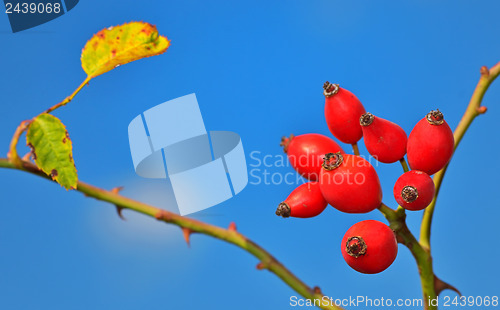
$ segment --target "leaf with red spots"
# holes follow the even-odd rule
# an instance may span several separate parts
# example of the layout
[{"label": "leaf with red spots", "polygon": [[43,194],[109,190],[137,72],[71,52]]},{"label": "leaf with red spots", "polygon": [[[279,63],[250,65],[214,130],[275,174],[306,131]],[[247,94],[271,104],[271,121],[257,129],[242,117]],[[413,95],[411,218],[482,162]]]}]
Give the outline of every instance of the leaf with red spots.
[{"label": "leaf with red spots", "polygon": [[37,166],[54,180],[67,189],[76,189],[78,180],[77,170],[74,164],[72,153],[72,142],[70,139],[65,127],[59,119],[47,113],[44,113],[34,118],[29,126],[27,134],[27,144],[31,149]]},{"label": "leaf with red spots", "polygon": [[166,37],[159,35],[155,26],[144,22],[131,22],[122,25],[101,30],[88,41],[82,51],[81,60],[83,69],[87,74],[89,78],[93,78],[111,70],[116,67],[142,58],[158,55],[164,53],[168,48],[170,43]]}]

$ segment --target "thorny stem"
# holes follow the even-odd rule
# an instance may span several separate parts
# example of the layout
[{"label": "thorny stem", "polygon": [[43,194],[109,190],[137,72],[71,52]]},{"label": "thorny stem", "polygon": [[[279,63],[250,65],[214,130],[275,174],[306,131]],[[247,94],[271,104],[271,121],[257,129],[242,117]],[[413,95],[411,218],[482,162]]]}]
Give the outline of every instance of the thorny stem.
[{"label": "thorny stem", "polygon": [[88,76],[86,78],[78,87],[72,94],[67,97],[62,101],[51,107],[44,112],[45,113],[49,113],[65,105],[71,101],[79,92],[85,85],[87,85],[92,78]]},{"label": "thorny stem", "polygon": [[[490,85],[500,74],[500,62],[490,69],[484,66],[480,70],[481,75],[477,85],[473,93],[468,106],[462,118],[454,132],[454,136],[455,144],[454,149],[456,150],[465,133],[475,118],[481,114],[486,113],[486,107],[482,106],[481,105],[483,98]],[[425,209],[421,225],[420,234],[420,243],[426,250],[430,252],[430,245],[431,225],[437,199],[442,181],[449,164],[448,163],[445,167],[434,175],[433,180],[436,188],[434,198],[430,205]]]},{"label": "thorny stem", "polygon": [[[77,190],[90,197],[111,203],[116,206],[117,210],[129,209],[181,227],[187,242],[191,233],[201,233],[236,245],[259,259],[258,269],[267,269],[279,277],[290,287],[307,299],[322,300],[323,295],[318,287],[310,288],[265,250],[235,230],[234,225],[225,229],[182,216],[121,196],[117,190],[108,191],[79,181]],[[430,249],[430,227],[437,196],[448,164],[442,170],[435,174],[434,179],[436,190],[434,199],[424,212],[420,234],[420,242],[416,239],[407,226],[405,210],[400,206],[395,210],[388,207],[382,203],[378,208],[385,216],[396,235],[398,242],[408,247],[415,259],[419,270],[423,292],[423,301],[424,309],[431,310],[438,308],[429,304],[429,300],[435,299],[443,289],[452,289],[460,293],[453,287],[437,278],[434,274]],[[481,106],[482,99],[489,86],[500,73],[500,62],[489,70],[485,67],[481,67],[481,77],[471,99],[468,107],[454,134],[456,149],[471,123],[478,115],[486,112],[486,108]],[[19,157],[16,148],[19,138],[28,126],[30,121],[23,121],[17,129],[11,142],[7,160],[0,158],[0,168],[6,168],[22,170],[45,178],[50,180],[50,178],[29,161],[25,161]],[[77,93],[91,80],[88,76],[83,83],[69,96],[46,111],[48,113],[70,102]],[[325,305],[321,303],[320,308],[325,309],[343,309],[334,305]],[[408,165],[403,157],[400,161],[404,171],[408,171]],[[359,149],[356,142],[352,146],[355,155],[359,155]]]},{"label": "thorny stem", "polygon": [[[187,230],[188,237],[190,233],[201,233],[235,245],[255,256],[260,262],[257,266],[258,269],[266,269],[273,273],[291,288],[307,299],[322,301],[323,295],[318,287],[310,288],[268,252],[245,236],[235,230],[234,225],[226,229],[173,213],[120,195],[117,190],[105,190],[89,184],[79,181],[76,190],[87,196],[103,201],[108,202],[120,209],[129,209],[157,219],[183,228],[184,234]],[[0,158],[0,168],[6,168],[22,170],[42,177],[50,180],[51,179],[30,162],[22,161],[20,168],[6,158]],[[330,303],[326,305],[322,303],[320,308],[326,310],[340,310],[343,309]]]}]

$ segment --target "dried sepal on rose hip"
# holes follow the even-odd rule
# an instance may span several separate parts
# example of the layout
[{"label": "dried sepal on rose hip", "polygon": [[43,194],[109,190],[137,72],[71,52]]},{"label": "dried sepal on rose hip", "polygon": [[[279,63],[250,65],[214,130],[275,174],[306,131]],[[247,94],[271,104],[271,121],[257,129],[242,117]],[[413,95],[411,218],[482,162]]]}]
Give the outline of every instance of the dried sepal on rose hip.
[{"label": "dried sepal on rose hip", "polygon": [[326,121],[330,131],[336,138],[345,143],[354,144],[361,139],[363,133],[359,121],[360,116],[366,112],[362,104],[354,94],[336,84],[332,84],[327,81],[323,84],[325,99],[325,109],[324,109]]},{"label": "dried sepal on rose hip", "polygon": [[368,274],[372,274],[381,272],[388,268],[394,261],[397,255],[398,249],[396,238],[394,233],[386,224],[373,220],[366,220],[355,224],[348,229],[343,238],[341,244],[341,250],[343,258],[350,267],[359,272]]},{"label": "dried sepal on rose hip", "polygon": [[382,190],[378,176],[372,165],[364,159],[358,156],[348,154],[334,153],[330,153],[325,155],[319,181],[321,192],[328,203],[340,211],[348,213],[366,213],[371,211],[380,206],[382,199]]},{"label": "dried sepal on rose hip", "polygon": [[328,137],[320,134],[314,134],[312,133],[295,136],[290,134],[290,137],[283,137],[280,144],[287,155],[292,166],[300,175],[311,181],[316,181],[319,179],[319,175],[323,161],[324,154],[331,152],[338,152],[345,153],[342,149],[335,141]]},{"label": "dried sepal on rose hip", "polygon": [[407,172],[400,176],[396,182],[393,190],[394,196],[399,205],[408,210],[417,211],[426,208],[431,202],[434,196],[435,190],[434,182],[430,176],[424,172],[415,170]]},{"label": "dried sepal on rose hip", "polygon": [[377,117],[370,113],[366,113],[361,116],[359,121],[361,126],[365,145],[368,151],[374,158],[383,163],[393,163],[402,159],[406,153],[407,141],[407,136],[404,130],[399,125],[379,117]]},{"label": "dried sepal on rose hip", "polygon": [[450,160],[453,154],[454,146],[454,138],[452,130],[444,119],[443,115],[438,109],[430,112],[421,120],[416,124],[409,136],[407,147],[407,153],[408,163],[412,170],[419,170],[431,175],[442,169]]},{"label": "dried sepal on rose hip", "polygon": [[299,186],[281,203],[279,205],[276,211],[276,215],[281,216],[284,218],[290,217],[307,218],[315,217],[324,211],[327,206],[327,203],[323,197],[319,188],[319,182],[309,182]]}]

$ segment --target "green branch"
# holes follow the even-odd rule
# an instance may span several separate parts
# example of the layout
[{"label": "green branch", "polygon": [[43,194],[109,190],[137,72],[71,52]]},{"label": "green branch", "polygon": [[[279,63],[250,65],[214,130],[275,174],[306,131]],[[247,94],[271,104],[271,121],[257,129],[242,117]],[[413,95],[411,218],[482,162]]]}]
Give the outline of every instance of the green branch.
[{"label": "green branch", "polygon": [[[500,62],[490,69],[483,66],[480,71],[481,75],[478,83],[474,91],[467,108],[462,118],[454,132],[455,146],[455,151],[468,128],[476,117],[486,112],[486,107],[482,106],[481,105],[483,98],[491,83],[497,78],[500,73]],[[430,252],[430,245],[431,225],[437,199],[443,179],[449,164],[448,163],[445,167],[434,175],[433,179],[436,189],[434,198],[430,205],[425,209],[421,225],[420,236],[420,244]]]},{"label": "green branch", "polygon": [[[436,278],[434,274],[431,255],[423,248],[409,229],[406,223],[406,214],[404,209],[398,205],[398,210],[393,210],[382,203],[378,209],[387,219],[392,230],[395,232],[398,242],[404,245],[409,249],[417,264],[421,280],[421,284],[423,293],[423,301],[424,309],[434,309],[438,308],[429,305],[429,300],[435,299],[437,297],[438,293],[435,288],[435,284]],[[446,283],[442,282],[444,285],[448,285]]]},{"label": "green branch", "polygon": [[[261,262],[257,265],[257,269],[266,269],[273,273],[291,288],[306,299],[317,300],[322,301],[323,295],[318,287],[310,288],[291,272],[281,263],[269,253],[261,247],[237,231],[234,224],[230,225],[228,229],[222,228],[193,219],[181,216],[153,206],[128,198],[118,194],[118,190],[105,190],[89,184],[78,181],[77,191],[95,199],[111,203],[117,207],[119,211],[122,209],[128,209],[157,219],[158,220],[178,226],[182,228],[187,242],[191,233],[197,233],[204,234],[219,239],[237,246],[256,257]],[[50,178],[33,164],[27,161],[21,161],[22,165],[18,167],[6,158],[0,158],[0,168],[18,169],[50,180]],[[328,304],[330,305],[321,305],[320,308],[326,310],[339,310],[343,308]]]}]

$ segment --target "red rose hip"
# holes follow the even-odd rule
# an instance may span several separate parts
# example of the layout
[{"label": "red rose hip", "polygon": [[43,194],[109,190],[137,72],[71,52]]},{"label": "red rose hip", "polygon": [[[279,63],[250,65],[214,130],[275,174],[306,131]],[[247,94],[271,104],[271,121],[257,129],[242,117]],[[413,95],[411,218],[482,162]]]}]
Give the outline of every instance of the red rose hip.
[{"label": "red rose hip", "polygon": [[335,208],[343,212],[350,213],[366,213],[371,211],[380,206],[382,198],[382,190],[378,176],[374,168],[369,162],[358,156],[348,154],[334,153],[330,153],[325,155],[323,166],[320,174],[320,178],[319,182],[321,191],[325,200]]},{"label": "red rose hip", "polygon": [[318,215],[326,208],[327,204],[320,191],[318,182],[309,182],[299,186],[288,196],[286,200],[280,203],[276,211],[276,215],[281,216],[284,218],[288,217],[307,218],[313,217]]},{"label": "red rose hip", "polygon": [[401,175],[396,182],[393,190],[394,196],[399,205],[408,210],[416,211],[426,208],[431,202],[434,196],[435,188],[433,180],[429,175],[422,171],[412,170]]},{"label": "red rose hip", "polygon": [[365,113],[360,118],[360,124],[363,132],[364,142],[368,151],[374,158],[383,163],[393,163],[402,159],[406,153],[407,140],[407,136],[404,130],[396,124],[376,116],[370,113]]},{"label": "red rose hip", "polygon": [[342,149],[335,141],[328,137],[320,134],[304,134],[297,136],[283,137],[281,143],[284,149],[284,151],[287,155],[293,168],[304,177],[311,181],[316,181],[319,179],[319,175],[323,161],[324,154],[332,152],[338,152],[345,153]]},{"label": "red rose hip", "polygon": [[454,138],[453,133],[443,117],[443,114],[438,110],[430,112],[421,120],[416,124],[409,136],[407,147],[407,156],[409,165],[412,170],[419,170],[431,175],[442,169],[450,160],[453,154],[454,146]]},{"label": "red rose hip", "polygon": [[346,232],[342,240],[341,247],[341,251],[344,259],[350,267],[361,273],[372,274],[381,272],[388,268],[394,261],[397,255],[398,249],[396,238],[394,233],[386,224],[373,220],[366,220],[355,224]]},{"label": "red rose hip", "polygon": [[325,102],[325,116],[327,124],[331,132],[336,138],[345,143],[354,144],[361,139],[362,135],[363,135],[359,121],[360,116],[366,112],[365,109],[357,97],[349,91],[341,87],[337,84],[333,84],[326,82],[323,87],[324,88]]}]

